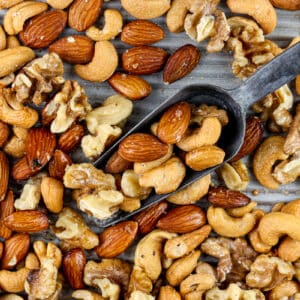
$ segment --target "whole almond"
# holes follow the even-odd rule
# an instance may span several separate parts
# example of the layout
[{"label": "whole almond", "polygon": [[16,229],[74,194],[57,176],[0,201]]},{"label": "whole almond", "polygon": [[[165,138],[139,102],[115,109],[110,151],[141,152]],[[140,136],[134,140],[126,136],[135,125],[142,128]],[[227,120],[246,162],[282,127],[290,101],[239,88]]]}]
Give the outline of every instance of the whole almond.
[{"label": "whole almond", "polygon": [[48,11],[38,15],[29,20],[25,25],[22,31],[19,36],[21,40],[25,45],[29,47],[38,49],[40,48],[44,48],[50,45],[59,35],[64,29],[66,25],[67,21],[67,13],[61,10],[54,10],[52,11]]},{"label": "whole almond", "polygon": [[81,248],[75,248],[73,249],[68,251],[63,257],[62,266],[63,264],[63,270],[67,280],[70,285],[72,289],[80,289],[84,288],[83,275],[84,277],[84,270],[86,263],[86,256],[84,252]]},{"label": "whole almond", "polygon": [[157,135],[160,140],[168,144],[174,144],[180,141],[186,132],[189,126],[191,117],[191,110],[190,105],[186,102],[180,102],[173,105],[166,111],[164,113],[160,119],[157,130]]},{"label": "whole almond", "polygon": [[50,176],[57,179],[62,180],[65,173],[65,171],[66,167],[72,164],[72,160],[69,155],[60,150],[55,150],[53,157],[50,162],[48,167],[49,173]]},{"label": "whole almond", "polygon": [[122,55],[122,65],[124,70],[129,73],[136,75],[141,75],[152,74],[161,70],[166,62],[168,57],[168,53],[164,50],[160,48],[156,47],[148,46],[138,46],[140,47],[135,47],[125,51]]},{"label": "whole almond", "polygon": [[158,221],[161,217],[161,216],[165,214],[168,207],[168,204],[163,201],[158,203],[151,206],[133,217],[133,218],[137,223],[138,221],[139,228],[139,232],[142,234],[146,234],[152,231],[155,227]]},{"label": "whole almond", "polygon": [[169,285],[165,286],[162,286],[159,291],[159,293],[158,300],[180,300],[182,299],[180,294],[176,290],[176,289]]},{"label": "whole almond", "polygon": [[112,88],[119,93],[125,97],[132,100],[139,100],[146,97],[150,95],[152,88],[150,84],[146,81],[138,76],[125,74],[123,73],[115,73],[108,81]]},{"label": "whole almond", "polygon": [[26,146],[26,157],[29,165],[32,171],[40,170],[49,162],[53,155],[56,145],[56,139],[55,135],[45,128],[34,128],[29,131]]},{"label": "whole almond", "polygon": [[39,170],[37,170],[33,171],[29,165],[28,161],[26,156],[25,156],[22,158],[17,162],[13,165],[11,173],[12,178],[16,180],[25,180],[33,176],[39,172]]},{"label": "whole almond", "polygon": [[160,158],[167,154],[168,150],[168,146],[159,141],[157,138],[152,135],[148,134],[138,133],[134,133],[125,138],[119,145],[118,154],[124,159],[128,161],[135,162],[146,162],[155,160]]},{"label": "whole almond", "polygon": [[218,186],[220,187],[212,187],[209,191],[208,196],[208,200],[212,205],[216,207],[226,208],[232,208],[241,207],[246,205],[250,203],[251,199],[244,194],[238,191],[236,191],[230,190],[224,187]]},{"label": "whole almond", "polygon": [[9,126],[5,123],[4,122],[0,121],[0,147],[4,146],[4,145],[8,140],[8,138],[10,133]]},{"label": "whole almond", "polygon": [[75,149],[80,143],[82,138],[84,135],[84,128],[82,125],[78,124],[74,124],[65,132],[59,137],[58,142],[58,148],[66,153],[68,153]]},{"label": "whole almond", "polygon": [[75,0],[69,8],[68,23],[70,27],[80,32],[84,31],[95,23],[99,16],[102,4],[102,0]]},{"label": "whole almond", "polygon": [[30,244],[30,236],[27,234],[15,234],[15,235],[6,240],[5,241],[4,250],[2,260],[2,269],[8,269],[6,270],[12,269],[25,258],[29,250]]},{"label": "whole almond", "polygon": [[75,35],[71,35],[73,36],[64,37],[58,40],[49,47],[48,50],[50,52],[54,52],[58,54],[62,60],[71,64],[87,64],[92,60],[94,52],[94,42],[89,38],[85,36]]},{"label": "whole almond", "polygon": [[138,223],[133,221],[126,221],[118,223],[118,224],[105,229],[100,233],[99,238],[99,246],[96,247],[95,250],[99,257],[108,258],[112,258],[117,256],[124,252],[131,244],[135,238],[137,234],[138,228]]},{"label": "whole almond", "polygon": [[162,28],[156,24],[150,21],[144,20],[135,20],[130,22],[124,26],[121,35],[121,40],[125,43],[135,46],[140,46],[144,45],[153,44],[165,38],[165,34]]},{"label": "whole almond", "polygon": [[157,227],[163,230],[179,233],[187,233],[197,229],[206,224],[206,215],[200,207],[193,205],[186,205],[182,206],[176,207],[171,210],[157,222]]},{"label": "whole almond", "polygon": [[43,177],[41,184],[41,193],[45,204],[48,210],[53,213],[58,213],[63,209],[63,205],[64,187],[62,182],[54,178],[48,177]]},{"label": "whole almond", "polygon": [[0,201],[4,200],[5,198],[8,186],[9,176],[9,163],[5,153],[2,151],[0,151]]},{"label": "whole almond", "polygon": [[263,136],[264,130],[263,122],[257,117],[253,116],[247,118],[246,123],[246,127],[244,141],[239,151],[238,152],[231,161],[233,162],[239,160],[245,156],[248,155],[254,151],[258,146],[262,140]]},{"label": "whole almond", "polygon": [[20,211],[14,212],[3,219],[3,222],[5,226],[6,226],[13,231],[19,232],[30,233],[39,232],[48,229],[49,225],[49,222],[47,217],[43,212],[35,210],[22,210],[24,211]]},{"label": "whole almond", "polygon": [[132,168],[133,165],[132,162],[130,162],[122,158],[118,153],[118,151],[117,150],[109,159],[105,167],[105,171],[108,173],[115,174],[122,173],[127,170]]},{"label": "whole almond", "polygon": [[12,233],[12,232],[8,227],[4,225],[3,220],[8,216],[14,212],[14,196],[13,191],[9,190],[7,193],[6,198],[2,201],[0,203],[0,236],[1,238],[6,239],[10,237]]},{"label": "whole almond", "polygon": [[186,76],[196,67],[199,62],[200,58],[200,50],[192,45],[188,44],[181,47],[174,52],[169,58],[165,66],[163,74],[163,79],[164,83],[169,84],[174,82]]}]

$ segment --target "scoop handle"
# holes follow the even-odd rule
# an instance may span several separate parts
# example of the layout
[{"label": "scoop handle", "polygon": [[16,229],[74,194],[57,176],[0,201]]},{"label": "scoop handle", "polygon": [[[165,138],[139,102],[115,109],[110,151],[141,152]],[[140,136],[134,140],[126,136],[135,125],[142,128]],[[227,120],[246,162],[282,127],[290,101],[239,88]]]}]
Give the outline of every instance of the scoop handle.
[{"label": "scoop handle", "polygon": [[228,91],[232,98],[246,108],[257,101],[261,99],[295,78],[300,72],[300,42],[289,48],[266,64],[257,71],[242,84],[238,87]]}]

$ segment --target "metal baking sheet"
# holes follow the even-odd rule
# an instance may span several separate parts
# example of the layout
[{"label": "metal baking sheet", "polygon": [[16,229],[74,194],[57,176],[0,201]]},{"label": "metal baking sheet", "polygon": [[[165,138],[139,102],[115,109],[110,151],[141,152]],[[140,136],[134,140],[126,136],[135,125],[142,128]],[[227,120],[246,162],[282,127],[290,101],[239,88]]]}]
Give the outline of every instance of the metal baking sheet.
[{"label": "metal baking sheet", "polygon": [[[153,75],[143,77],[153,86],[153,92],[149,97],[143,100],[134,102],[134,110],[132,115],[129,119],[126,128],[133,126],[149,112],[159,104],[178,91],[182,88],[190,84],[200,83],[203,84],[207,83],[220,86],[226,88],[232,88],[240,84],[240,80],[234,77],[231,70],[232,54],[224,52],[213,54],[207,53],[205,49],[206,43],[197,44],[191,41],[185,33],[175,34],[169,33],[165,24],[165,17],[152,20],[160,25],[165,29],[166,38],[154,46],[162,47],[172,54],[179,46],[189,43],[193,44],[199,47],[201,51],[201,59],[199,64],[195,70],[183,79],[170,85],[164,85],[162,82],[162,74],[158,73]],[[245,193],[258,203],[261,208],[268,210],[274,203],[282,201],[288,201],[293,199],[300,198],[300,186],[298,181],[292,184],[283,186],[278,190],[272,191],[264,188],[251,175],[251,181]],[[280,46],[285,48],[293,38],[300,35],[300,11],[293,12],[277,10],[278,16],[278,22],[276,30],[266,37],[276,42]],[[115,93],[107,83],[93,83],[82,80],[75,75],[72,71],[72,66],[65,64],[65,78],[76,80],[85,88],[90,101],[93,106],[97,106],[107,97]],[[113,8],[120,9],[124,18],[124,23],[133,19],[121,8],[119,0],[112,0],[109,2],[104,2],[102,11],[106,8]],[[38,234],[34,234],[32,238],[58,242],[54,235],[49,231]],[[98,221],[82,213],[85,217],[87,224],[97,233],[102,230]],[[113,42],[120,54],[130,47],[122,43],[118,37]],[[134,251],[134,245],[121,257],[132,260]],[[64,289],[60,299],[71,299],[70,291]],[[67,194],[65,205],[75,207],[75,204]],[[227,16],[231,15],[227,8],[223,0],[220,7],[225,12]],[[66,36],[71,34],[75,34],[75,30],[67,29],[61,36]],[[88,253],[88,259],[96,259],[96,255],[91,252]],[[76,153],[76,159],[79,161],[84,161],[83,157]],[[0,16],[2,22],[5,11],[1,9]],[[258,196],[253,196],[252,191],[259,190]],[[205,200],[201,200],[199,206],[206,206]],[[98,24],[103,25],[103,13]],[[213,182],[217,184],[219,180],[214,175]],[[39,57],[46,51],[37,51]],[[294,92],[294,83],[289,84]],[[52,222],[55,222],[55,216],[51,216]],[[248,164],[251,171],[251,163],[249,160]],[[297,102],[300,98],[295,96]]]}]

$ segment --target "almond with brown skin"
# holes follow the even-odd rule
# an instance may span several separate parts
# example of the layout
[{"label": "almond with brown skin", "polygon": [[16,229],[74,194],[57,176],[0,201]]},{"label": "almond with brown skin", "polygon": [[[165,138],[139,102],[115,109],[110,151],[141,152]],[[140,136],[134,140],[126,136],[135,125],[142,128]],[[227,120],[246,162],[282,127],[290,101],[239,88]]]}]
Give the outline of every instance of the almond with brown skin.
[{"label": "almond with brown skin", "polygon": [[13,231],[19,232],[30,233],[39,232],[48,229],[49,225],[49,221],[47,217],[43,212],[35,210],[25,210],[21,211],[17,211],[4,218],[3,221],[4,225],[6,226]]},{"label": "almond with brown skin", "polygon": [[168,144],[174,144],[180,141],[186,132],[189,126],[191,117],[191,110],[190,105],[186,102],[180,102],[173,105],[167,110],[164,113],[160,119],[157,130],[157,135],[159,139]]},{"label": "almond with brown skin", "polygon": [[182,206],[176,207],[171,210],[164,216],[158,221],[157,226],[159,228],[170,232],[181,233],[187,233],[197,229],[206,224],[206,215],[200,207],[193,205],[186,205]]},{"label": "almond with brown skin", "polygon": [[52,159],[51,160],[48,167],[49,173],[50,176],[57,179],[62,180],[65,173],[65,171],[66,167],[72,164],[72,160],[69,155],[60,150],[55,150],[55,152]]},{"label": "almond with brown skin", "polygon": [[146,162],[155,160],[160,158],[167,154],[168,150],[168,146],[160,141],[155,137],[153,135],[141,133],[134,133],[125,138],[119,145],[118,154],[124,159],[128,161],[135,162]]},{"label": "almond with brown skin", "polygon": [[35,49],[44,48],[50,45],[60,34],[64,29],[66,25],[67,21],[67,13],[61,10],[54,10],[52,11],[48,11],[38,15],[29,20],[25,25],[22,31],[19,36],[24,45]]},{"label": "almond with brown skin", "polygon": [[30,236],[27,234],[15,234],[15,235],[6,240],[5,241],[4,250],[2,260],[2,269],[8,269],[6,270],[12,269],[25,258],[29,250],[30,244]]},{"label": "almond with brown skin", "polygon": [[68,153],[75,149],[80,143],[82,138],[84,135],[84,127],[80,124],[74,124],[65,132],[59,137],[58,142],[58,148],[66,153]]},{"label": "almond with brown skin", "polygon": [[105,229],[99,236],[99,246],[95,247],[95,251],[99,257],[108,258],[112,258],[117,256],[124,252],[131,244],[135,238],[137,234],[138,228],[138,223],[133,221],[126,221],[118,223],[118,224]]},{"label": "almond with brown skin", "polygon": [[135,46],[139,46],[153,44],[165,38],[165,34],[162,28],[156,24],[150,21],[146,20],[135,20],[131,22],[124,26],[121,35],[121,40],[125,43]]},{"label": "almond with brown skin", "polygon": [[75,0],[69,8],[68,23],[70,27],[80,32],[84,31],[95,23],[98,18],[100,14],[102,4],[103,0]]},{"label": "almond with brown skin", "polygon": [[162,49],[157,47],[147,46],[138,46],[140,47],[135,47],[125,51],[122,55],[122,65],[124,70],[129,73],[136,75],[143,75],[152,74],[160,71],[163,67],[166,62],[169,55],[166,51]]},{"label": "almond with brown skin", "polygon": [[49,52],[54,52],[58,54],[62,60],[71,64],[87,64],[92,60],[94,52],[94,42],[89,38],[85,36],[75,35],[71,35],[73,36],[64,37],[58,40],[51,45],[48,49]]},{"label": "almond with brown skin", "polygon": [[6,198],[2,201],[0,203],[0,237],[4,239],[8,239],[11,236],[12,232],[7,226],[5,226],[3,222],[4,218],[8,216],[14,212],[14,196],[13,191],[9,190],[7,193]]},{"label": "almond with brown skin", "polygon": [[22,158],[17,162],[13,165],[11,173],[13,179],[18,180],[25,180],[33,176],[39,172],[39,170],[37,170],[33,171],[29,165],[28,161],[26,156],[25,156]]},{"label": "almond with brown skin", "polygon": [[125,74],[123,73],[115,73],[108,81],[112,88],[119,93],[125,97],[132,100],[139,100],[144,98],[150,95],[152,88],[150,84],[146,81],[138,76]]},{"label": "almond with brown skin", "polygon": [[127,170],[132,168],[133,164],[133,163],[126,160],[121,157],[118,153],[119,152],[115,152],[109,159],[105,167],[105,171],[108,173],[115,174],[122,173]]},{"label": "almond with brown skin", "polygon": [[7,192],[9,177],[9,163],[5,153],[2,151],[0,151],[0,201],[4,200]]},{"label": "almond with brown skin", "polygon": [[34,128],[29,131],[26,147],[26,157],[29,165],[32,171],[38,171],[42,169],[50,160],[53,156],[56,145],[56,139],[55,135],[45,128]]},{"label": "almond with brown skin", "polygon": [[244,141],[239,151],[238,152],[231,161],[234,162],[239,160],[245,156],[251,154],[258,146],[261,142],[263,137],[264,129],[263,123],[258,117],[252,116],[247,118],[246,123],[246,127]]},{"label": "almond with brown skin", "polygon": [[4,146],[4,145],[8,140],[8,138],[10,133],[9,126],[5,123],[4,122],[0,121],[0,147]]},{"label": "almond with brown skin", "polygon": [[163,201],[153,205],[136,215],[132,218],[137,222],[138,222],[140,234],[146,234],[152,231],[155,227],[159,219],[165,214],[168,207],[167,203]]},{"label": "almond with brown skin", "polygon": [[68,251],[63,257],[62,266],[63,264],[63,270],[67,280],[70,285],[72,289],[80,289],[84,288],[83,275],[84,277],[84,270],[86,263],[86,256],[84,252],[81,248],[75,248],[73,249]]},{"label": "almond with brown skin", "polygon": [[169,84],[174,82],[184,77],[190,73],[198,64],[200,60],[200,50],[192,45],[188,44],[181,47],[174,52],[169,58],[165,66],[163,74],[163,79],[164,83]]},{"label": "almond with brown skin", "polygon": [[213,206],[218,207],[225,208],[225,209],[241,207],[246,205],[250,203],[251,199],[247,196],[239,191],[234,191],[221,186],[217,187],[214,187],[210,188],[208,195],[208,200]]}]

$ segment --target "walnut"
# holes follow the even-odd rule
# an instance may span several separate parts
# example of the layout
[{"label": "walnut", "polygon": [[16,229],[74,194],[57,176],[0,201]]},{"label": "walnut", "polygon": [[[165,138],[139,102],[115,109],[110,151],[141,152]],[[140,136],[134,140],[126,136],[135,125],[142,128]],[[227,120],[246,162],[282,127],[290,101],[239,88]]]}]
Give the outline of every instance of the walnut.
[{"label": "walnut", "polygon": [[149,294],[143,293],[145,292],[138,291],[134,291],[130,296],[129,300],[154,300],[155,298],[155,297]]},{"label": "walnut", "polygon": [[132,271],[130,275],[130,279],[128,287],[128,293],[129,295],[135,291],[141,291],[145,293],[149,293],[152,291],[153,287],[152,280],[148,277],[146,273],[142,268],[138,266],[134,266]]},{"label": "walnut", "polygon": [[14,73],[12,73],[6,76],[1,78],[0,81],[0,88],[3,88],[8,86],[14,82],[15,78],[15,77]]},{"label": "walnut", "polygon": [[99,239],[97,235],[89,229],[89,227],[85,224],[83,219],[81,215],[71,208],[65,207],[59,215],[59,217],[54,226],[51,227],[51,229],[58,238],[62,240],[62,248],[66,249],[70,249],[74,248],[79,247],[86,249],[91,249],[95,247],[99,244]]},{"label": "walnut", "polygon": [[62,133],[69,129],[73,123],[77,120],[82,120],[86,117],[87,113],[92,110],[92,108],[88,101],[84,88],[80,86],[78,82],[74,81],[67,80],[62,88],[44,108],[42,114],[42,120],[44,125],[47,125],[51,123],[50,127],[51,133]]},{"label": "walnut", "polygon": [[273,257],[263,254],[257,257],[253,263],[250,268],[250,273],[247,274],[246,279],[246,284],[250,287],[254,288],[258,288],[264,291],[268,291],[272,289],[281,283],[286,280],[291,280],[295,274],[295,270],[293,266],[290,262],[286,262],[281,259],[277,257]]}]

